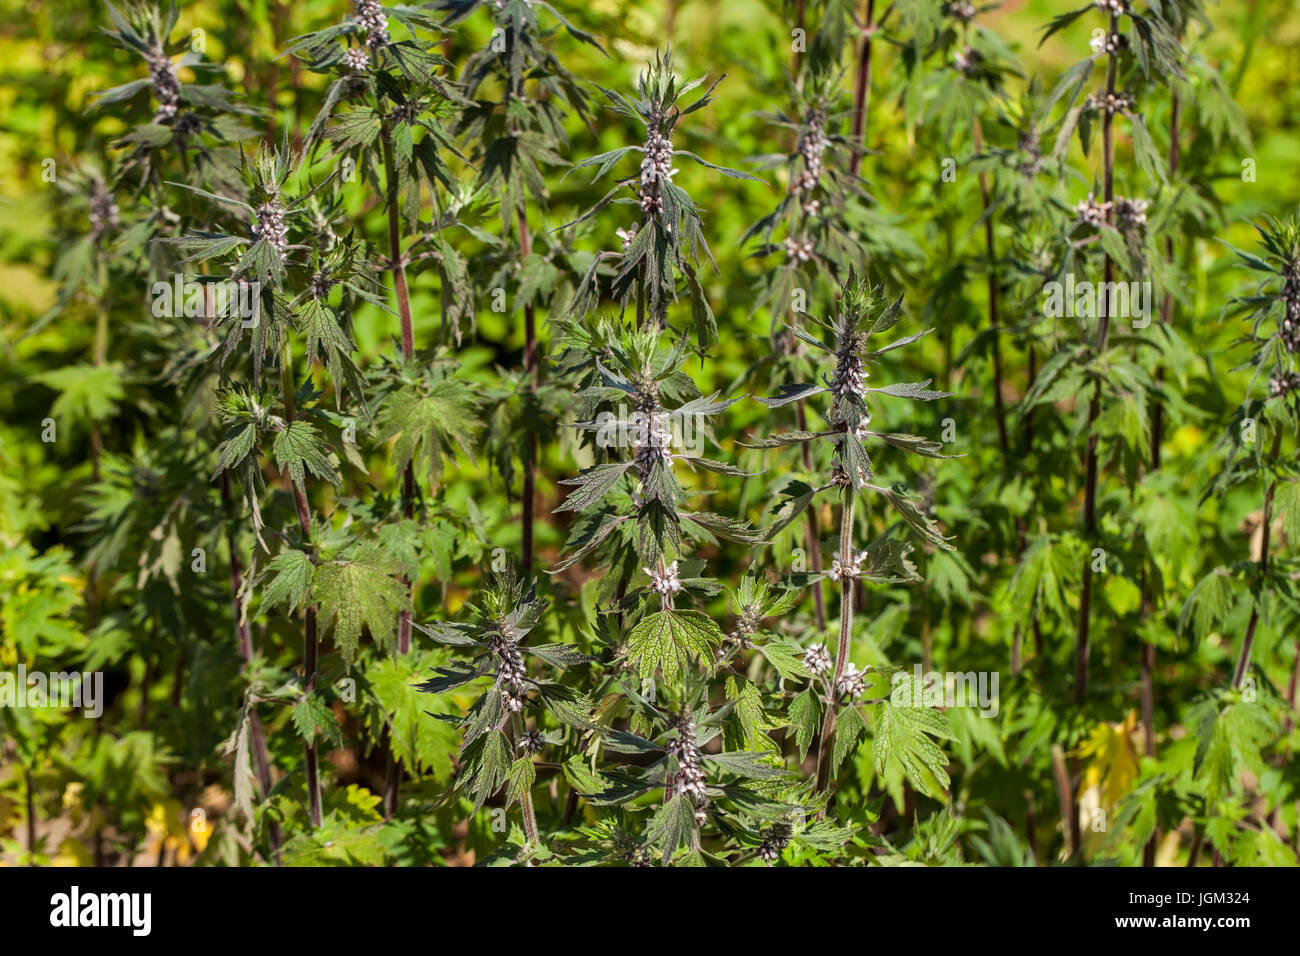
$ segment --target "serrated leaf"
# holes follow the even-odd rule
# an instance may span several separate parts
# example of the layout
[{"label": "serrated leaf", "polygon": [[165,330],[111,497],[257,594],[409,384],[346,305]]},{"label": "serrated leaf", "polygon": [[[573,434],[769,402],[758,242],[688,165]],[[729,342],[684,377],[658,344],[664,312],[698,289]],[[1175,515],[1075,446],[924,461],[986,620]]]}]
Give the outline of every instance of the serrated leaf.
[{"label": "serrated leaf", "polygon": [[305,740],[312,741],[319,737],[336,747],[343,746],[342,732],[336,717],[326,702],[318,694],[310,693],[302,696],[292,709],[291,715],[294,726],[299,736]]},{"label": "serrated leaf", "polygon": [[314,567],[308,554],[296,549],[290,549],[279,554],[268,564],[265,573],[274,575],[263,592],[263,607],[270,609],[283,604],[290,614],[306,603],[313,575]]},{"label": "serrated leaf", "polygon": [[341,483],[341,479],[327,457],[328,447],[310,422],[301,419],[289,423],[276,437],[273,444],[273,453],[280,468],[288,471],[291,479],[300,489],[305,487],[306,472],[337,486]]},{"label": "serrated leaf", "polygon": [[532,760],[527,757],[521,757],[514,761],[510,768],[507,783],[506,806],[508,807],[521,800],[523,796],[530,792],[536,779],[536,771]]},{"label": "serrated leaf", "polygon": [[887,700],[876,703],[873,713],[874,738],[873,743],[873,761],[877,776],[884,777],[889,761],[894,760],[900,764],[908,781],[923,795],[936,797],[949,786],[950,780],[946,769],[947,757],[932,738],[951,738],[952,734],[946,717],[939,711],[923,707],[899,707]]},{"label": "serrated leaf", "polygon": [[664,610],[641,620],[628,636],[627,653],[629,663],[639,663],[639,671],[642,679],[649,679],[659,669],[667,681],[676,680],[686,668],[695,663],[712,662],[713,648],[722,643],[723,636],[717,625],[712,619],[697,611]]},{"label": "serrated leaf", "polygon": [[474,801],[475,812],[482,808],[483,804],[501,789],[508,777],[513,761],[509,742],[503,732],[495,731],[480,736],[471,742],[462,753],[462,769],[456,780],[456,785]]},{"label": "serrated leaf", "polygon": [[368,627],[380,646],[389,650],[395,649],[397,620],[401,611],[411,609],[410,592],[406,585],[394,576],[401,573],[400,564],[390,555],[375,547],[360,548],[351,559],[326,562],[316,568],[312,583],[312,596],[319,602],[321,628],[333,626],[335,643],[349,667],[355,656],[363,627]]},{"label": "serrated leaf", "polygon": [[658,847],[662,854],[662,865],[668,865],[676,851],[681,847],[691,845],[695,825],[694,806],[684,796],[679,794],[666,802],[657,811],[646,826],[646,840],[650,844]]},{"label": "serrated leaf", "polygon": [[799,760],[803,761],[818,730],[821,710],[819,701],[811,686],[792,700],[786,714],[794,731],[796,744],[799,750]]},{"label": "serrated leaf", "polygon": [[556,513],[567,511],[582,511],[602,501],[607,493],[612,490],[624,473],[633,465],[629,462],[595,465],[573,478],[562,480],[559,484],[576,486],[563,503],[555,509]]}]

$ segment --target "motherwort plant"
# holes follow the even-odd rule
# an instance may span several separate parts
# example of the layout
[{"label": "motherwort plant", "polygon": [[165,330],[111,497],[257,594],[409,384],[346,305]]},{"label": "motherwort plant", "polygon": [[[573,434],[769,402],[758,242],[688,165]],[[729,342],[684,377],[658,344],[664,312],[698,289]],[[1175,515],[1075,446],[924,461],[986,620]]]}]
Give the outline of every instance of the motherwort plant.
[{"label": "motherwort plant", "polygon": [[[1089,250],[1101,249],[1103,279],[1096,303],[1082,314],[1097,327],[1089,348],[1065,362],[1091,379],[1086,419],[1087,446],[1084,483],[1083,534],[1090,547],[1083,561],[1076,645],[1075,694],[1078,704],[1086,700],[1096,557],[1093,548],[1101,542],[1097,508],[1102,430],[1114,433],[1117,454],[1125,468],[1126,485],[1136,484],[1136,472],[1150,460],[1146,427],[1107,428],[1115,413],[1103,417],[1104,398],[1121,396],[1144,407],[1159,390],[1158,382],[1135,354],[1126,357],[1111,346],[1123,343],[1136,353],[1138,345],[1124,337],[1111,342],[1112,326],[1127,317],[1137,331],[1147,326],[1152,295],[1146,294],[1144,306],[1139,293],[1150,288],[1151,265],[1160,261],[1147,225],[1148,200],[1116,194],[1115,120],[1128,119],[1135,164],[1155,186],[1164,180],[1165,170],[1134,98],[1156,78],[1184,75],[1176,40],[1158,8],[1141,15],[1125,0],[1101,0],[1055,18],[1045,30],[1044,40],[1096,7],[1107,24],[1094,32],[1089,55],[1062,77],[1053,100],[1065,95],[1069,115],[1059,134],[1057,149],[1064,152],[1076,131],[1086,154],[1095,121],[1102,127],[1101,198],[1094,191],[1077,203],[1070,236],[1066,237],[1061,273],[1071,275],[1087,266]],[[1060,353],[1045,367],[1032,396],[1037,401],[1063,368]],[[1099,62],[1105,65],[1104,86],[1083,99],[1079,98]],[[1131,25],[1130,33],[1120,31],[1124,19]]]},{"label": "motherwort plant", "polygon": [[[444,236],[447,231],[462,224],[462,208],[468,204],[448,165],[459,155],[443,122],[454,110],[470,102],[437,72],[448,64],[425,34],[442,34],[431,15],[411,7],[384,8],[372,0],[358,0],[351,19],[292,40],[286,52],[303,58],[311,70],[332,78],[327,94],[308,134],[309,149],[328,143],[331,159],[344,182],[359,177],[382,197],[386,222],[387,270],[391,272],[400,334],[398,361],[383,364],[372,379],[380,407],[375,422],[379,442],[395,439],[394,461],[401,474],[401,516],[412,538],[419,534],[415,510],[423,495],[416,467],[422,463],[430,494],[437,488],[443,455],[458,447],[468,449],[479,426],[471,411],[475,403],[437,363],[418,359],[408,271],[420,264],[436,263],[443,303],[441,338],[460,342],[463,326],[473,318],[473,291],[464,261]],[[384,806],[389,816],[396,812],[402,768],[394,756],[389,763]],[[403,657],[411,652],[411,607],[401,611],[395,651]],[[418,574],[404,576],[414,598]],[[426,195],[433,211],[425,222]]]},{"label": "motherwort plant", "polygon": [[[1226,450],[1226,463],[1205,494],[1207,499],[1243,482],[1262,479],[1264,491],[1257,541],[1252,543],[1252,561],[1217,569],[1199,583],[1189,597],[1179,625],[1184,626],[1195,618],[1199,630],[1225,617],[1242,582],[1249,587],[1251,612],[1240,644],[1231,684],[1239,690],[1252,668],[1252,652],[1260,622],[1276,618],[1275,606],[1291,592],[1289,568],[1277,559],[1273,525],[1281,514],[1285,540],[1293,545],[1300,537],[1300,485],[1294,464],[1282,454],[1283,438],[1300,423],[1300,274],[1300,219],[1270,220],[1256,227],[1262,247],[1257,254],[1237,251],[1246,268],[1261,274],[1256,289],[1235,301],[1251,327],[1242,340],[1253,350],[1248,366],[1252,373],[1251,390],[1220,443]],[[1293,675],[1287,691],[1288,706],[1295,707],[1297,681]]]},{"label": "motherwort plant", "polygon": [[[304,774],[309,825],[320,828],[323,818],[317,739],[340,741],[339,728],[329,705],[335,691],[320,684],[320,637],[330,634],[346,668],[355,660],[364,629],[389,653],[399,650],[402,616],[412,608],[407,582],[418,574],[418,554],[410,522],[360,511],[338,528],[312,507],[310,479],[340,488],[344,482],[340,465],[364,469],[364,460],[351,436],[357,422],[370,420],[363,380],[355,364],[346,320],[358,301],[382,304],[365,244],[350,236],[328,245],[311,216],[312,191],[294,196],[289,185],[297,171],[289,153],[262,148],[241,166],[246,200],[217,196],[190,185],[188,189],[239,211],[224,233],[212,228],[175,242],[195,261],[224,261],[230,281],[256,282],[260,290],[259,311],[253,323],[231,316],[222,323],[223,342],[213,359],[231,379],[220,406],[227,434],[218,452],[217,475],[229,472],[237,478],[258,539],[268,551],[266,529],[285,542],[256,580],[264,586],[262,606],[303,612],[302,672],[294,695],[293,723],[305,743]],[[281,510],[273,496],[269,522],[263,517],[264,455],[272,459],[286,480],[296,521],[292,532],[280,531]],[[330,413],[307,373],[294,370],[294,335],[303,338],[307,368],[317,363],[328,376],[339,412]],[[236,378],[229,361],[244,340],[252,350],[251,377]],[[263,371],[268,359],[279,374],[278,394],[267,386]]]},{"label": "motherwort plant", "polygon": [[[645,132],[643,145],[625,146],[578,162],[573,169],[597,168],[597,180],[631,152],[642,156],[639,175],[621,180],[573,223],[589,220],[611,203],[634,204],[640,212],[618,232],[622,250],[598,255],[579,286],[569,310],[570,316],[585,316],[600,300],[600,276],[609,272],[608,292],[624,310],[635,296],[637,328],[667,328],[668,308],[678,298],[678,272],[685,278],[697,345],[702,350],[717,338],[717,325],[697,272],[700,253],[713,260],[702,231],[701,209],[674,180],[677,173],[676,158],[682,157],[736,179],[755,179],[748,174],[717,166],[674,144],[680,119],[709,105],[720,78],[700,97],[683,109],[677,101],[704,82],[704,76],[679,85],[669,52],[659,56],[640,77],[635,101],[616,91],[600,87],[616,114],[637,122]],[[631,190],[632,199],[614,198],[626,190]]]},{"label": "motherwort plant", "polygon": [[[826,791],[840,762],[855,749],[865,727],[854,703],[866,690],[866,679],[849,661],[854,632],[854,587],[858,581],[892,582],[919,579],[908,557],[913,546],[886,536],[859,547],[856,503],[867,491],[882,497],[927,545],[950,550],[953,546],[918,505],[919,498],[902,485],[879,486],[867,444],[876,442],[926,457],[943,458],[938,443],[910,433],[876,431],[867,402],[872,393],[921,401],[944,398],[947,394],[928,389],[929,382],[868,386],[869,366],[887,353],[922,338],[927,332],[916,333],[879,348],[871,348],[870,338],[893,328],[901,318],[902,297],[890,301],[883,292],[852,273],[843,287],[836,317],[820,323],[821,338],[801,329],[793,333],[825,356],[829,367],[822,384],[786,385],[778,397],[759,400],[772,408],[825,393],[831,396],[823,430],[778,434],[758,442],[762,448],[821,441],[834,447],[829,479],[817,487],[793,480],[784,489],[785,498],[773,508],[777,519],[768,535],[784,529],[823,492],[832,491],[840,498],[839,546],[828,571],[811,577],[827,576],[840,584],[840,624],[833,670],[825,647],[810,647],[803,664],[824,683],[822,699],[809,695],[800,710],[806,721],[823,712],[818,751],[817,790]],[[925,734],[945,735],[943,718],[930,711],[886,707],[881,712],[887,726],[877,726],[878,739],[884,736],[890,719],[916,720],[918,732],[911,739],[916,749],[898,755],[917,788],[928,793],[947,783],[943,755]],[[875,755],[881,773],[892,751],[887,739],[879,739]]]},{"label": "motherwort plant", "polygon": [[529,221],[530,204],[542,223],[552,200],[545,169],[570,165],[565,157],[570,145],[564,123],[572,115],[591,127],[587,90],[547,46],[553,32],[544,29],[538,15],[544,11],[560,22],[572,37],[600,49],[594,38],[574,26],[549,4],[515,0],[496,4],[479,0],[445,0],[448,27],[462,21],[481,6],[491,14],[493,29],[487,44],[467,58],[460,80],[464,96],[473,102],[459,113],[455,132],[473,145],[469,158],[479,169],[478,187],[486,193],[499,191],[502,234],[507,240],[488,249],[478,273],[479,286],[498,294],[510,289],[515,310],[523,309],[523,376],[508,383],[501,422],[492,430],[488,447],[510,488],[517,463],[522,476],[521,573],[525,579],[533,576],[539,447],[554,437],[560,396],[542,387],[544,363],[537,322],[538,308],[565,306],[579,275],[572,274],[563,236],[545,235],[542,249],[534,253],[534,233]]},{"label": "motherwort plant", "polygon": [[[811,375],[807,354],[798,338],[787,331],[806,313],[829,301],[850,269],[865,267],[863,236],[888,234],[886,230],[862,228],[860,202],[868,199],[859,180],[846,172],[854,154],[850,143],[838,130],[842,120],[834,110],[837,79],[815,60],[804,72],[803,87],[791,81],[793,104],[789,115],[778,113],[763,118],[791,135],[794,146],[789,153],[766,158],[765,165],[783,169],[787,190],[775,209],[750,227],[741,242],[757,238],[763,243],[752,255],[757,258],[782,257],[757,278],[753,313],[769,308],[772,313],[772,353],[751,368],[750,376],[765,368],[776,385]],[[808,510],[805,543],[815,572],[822,569],[816,508]],[[814,608],[819,631],[826,627],[826,604],[821,584],[814,587]],[[802,468],[810,477],[814,469],[811,444],[802,446]],[[804,431],[807,427],[802,399],[794,404],[796,429]],[[789,314],[790,327],[781,317]]]},{"label": "motherwort plant", "polygon": [[462,717],[449,717],[463,728],[459,771],[453,787],[473,800],[475,811],[504,788],[506,809],[518,801],[522,811],[525,848],[529,855],[543,850],[532,796],[538,773],[533,759],[561,742],[561,733],[544,725],[548,716],[559,725],[584,730],[595,729],[588,716],[591,704],[579,690],[529,673],[528,658],[560,670],[584,665],[593,659],[567,644],[524,645],[529,633],[538,627],[549,602],[537,597],[535,583],[521,581],[512,567],[494,575],[472,612],[477,622],[420,624],[420,629],[438,642],[464,649],[472,658],[437,667],[434,676],[419,687],[425,693],[440,694],[487,677],[491,682]]}]

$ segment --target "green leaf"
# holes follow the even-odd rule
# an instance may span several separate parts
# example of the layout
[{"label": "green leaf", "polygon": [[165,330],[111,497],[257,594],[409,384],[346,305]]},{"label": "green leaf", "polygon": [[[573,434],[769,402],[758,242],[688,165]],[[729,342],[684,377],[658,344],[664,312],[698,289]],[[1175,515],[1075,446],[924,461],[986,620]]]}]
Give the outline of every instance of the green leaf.
[{"label": "green leaf", "polygon": [[690,846],[695,828],[694,806],[684,796],[679,794],[662,805],[647,824],[646,837],[648,843],[658,847],[662,854],[662,865],[668,865],[679,847]]},{"label": "green leaf", "polygon": [[771,641],[756,648],[785,679],[806,679],[811,676],[803,662],[803,649],[789,641]]},{"label": "green leaf", "polygon": [[115,415],[119,402],[126,396],[123,384],[125,369],[120,363],[110,363],[99,366],[72,365],[33,375],[31,379],[59,393],[51,408],[51,415],[60,423],[92,423],[107,420]]},{"label": "green leaf", "polygon": [[717,625],[712,619],[697,611],[665,610],[645,618],[634,627],[628,638],[627,653],[629,663],[639,663],[639,671],[642,679],[649,679],[659,669],[667,681],[676,680],[691,663],[712,662],[713,648],[722,643],[724,637]]},{"label": "green leaf", "polygon": [[1284,535],[1289,542],[1300,542],[1300,481],[1288,480],[1278,482],[1275,490],[1274,509],[1282,518]]},{"label": "green leaf", "polygon": [[840,710],[837,720],[831,766],[833,772],[837,772],[844,759],[856,751],[867,730],[857,707],[850,704]]},{"label": "green leaf", "polygon": [[321,696],[315,693],[308,693],[303,696],[292,709],[292,720],[299,736],[305,740],[311,741],[319,737],[336,747],[343,746],[342,731],[333,712]]},{"label": "green leaf", "polygon": [[556,513],[567,511],[582,511],[602,501],[607,493],[612,490],[624,473],[633,465],[629,462],[595,465],[573,478],[562,480],[559,484],[576,486],[563,503],[555,509]]},{"label": "green leaf", "polygon": [[251,423],[235,428],[218,448],[218,460],[213,473],[213,477],[228,469],[234,468],[240,464],[253,452],[257,437],[257,426]]},{"label": "green leaf", "polygon": [[575,754],[563,766],[564,773],[566,780],[575,791],[584,796],[596,796],[610,787],[610,781],[598,772],[592,769],[587,759],[581,754]]},{"label": "green leaf", "polygon": [[497,731],[480,736],[472,741],[462,753],[462,768],[455,784],[474,800],[475,813],[506,783],[513,763],[510,744],[503,732]]},{"label": "green leaf", "polygon": [[305,489],[305,478],[308,471],[314,476],[337,486],[341,483],[341,479],[327,457],[328,447],[310,422],[301,419],[290,423],[276,437],[273,444],[273,453],[280,468],[288,470],[291,480],[301,489]]},{"label": "green leaf", "polygon": [[787,714],[791,726],[794,730],[796,743],[799,749],[800,761],[804,760],[811,744],[817,732],[820,718],[820,703],[811,686],[791,701]]},{"label": "green leaf", "polygon": [[950,785],[946,756],[932,738],[953,738],[947,719],[939,710],[921,707],[899,707],[886,700],[876,704],[873,713],[874,736],[873,747],[873,762],[877,776],[883,778],[890,761],[898,761],[908,781],[923,795],[936,797]]},{"label": "green leaf", "polygon": [[412,461],[421,467],[431,485],[437,486],[441,480],[443,459],[454,456],[457,447],[468,456],[473,456],[477,433],[485,426],[479,415],[478,401],[469,385],[457,379],[445,378],[430,383],[424,382],[402,388],[388,396],[377,418],[378,441],[385,442],[396,437],[392,452],[394,466],[400,473]]},{"label": "green leaf", "polygon": [[728,677],[726,684],[726,698],[733,703],[724,728],[724,744],[728,749],[740,747],[749,750],[763,750],[774,751],[778,749],[774,741],[766,735],[765,731],[779,725],[771,722],[764,711],[761,692],[753,682],[733,675]]},{"label": "green leaf", "polygon": [[527,757],[521,757],[512,763],[508,776],[508,784],[506,800],[507,807],[522,799],[522,797],[530,792],[536,778],[536,771],[532,760]]},{"label": "green leaf", "polygon": [[263,607],[269,610],[283,604],[290,614],[307,602],[314,569],[311,559],[305,552],[295,549],[291,549],[278,554],[268,565],[264,574],[274,574],[263,593]]},{"label": "green leaf", "polygon": [[945,550],[956,550],[949,540],[943,535],[937,524],[921,511],[917,504],[921,499],[901,484],[897,484],[888,489],[878,489],[890,502],[909,526],[926,541],[935,546]]},{"label": "green leaf", "polygon": [[422,655],[412,664],[401,658],[385,657],[371,663],[366,670],[366,678],[382,711],[388,727],[388,741],[393,756],[412,774],[429,773],[441,784],[445,784],[452,768],[452,757],[459,744],[455,727],[427,712],[429,700],[411,680],[413,675],[433,666],[443,654],[435,651]]},{"label": "green leaf", "polygon": [[346,663],[350,666],[357,650],[363,626],[368,627],[380,646],[391,651],[395,649],[397,620],[401,611],[411,609],[410,592],[406,585],[394,576],[401,573],[400,563],[390,554],[374,546],[360,548],[351,560],[337,560],[321,564],[315,571],[312,583],[312,595],[319,602],[321,627],[334,627],[334,639]]}]

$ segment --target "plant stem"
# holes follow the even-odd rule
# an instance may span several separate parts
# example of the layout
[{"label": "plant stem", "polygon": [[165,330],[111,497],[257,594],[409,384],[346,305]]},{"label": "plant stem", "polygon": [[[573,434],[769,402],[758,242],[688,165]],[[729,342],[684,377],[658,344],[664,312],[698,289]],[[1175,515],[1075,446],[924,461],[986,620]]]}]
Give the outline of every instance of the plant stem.
[{"label": "plant stem", "polygon": [[[980,172],[979,183],[984,213],[984,228],[987,263],[987,291],[994,372],[993,404],[997,423],[1001,451],[1005,461],[1009,451],[1009,446],[1002,392],[1003,378],[1003,368],[1000,344],[1000,329],[994,222],[991,212],[992,198],[990,182],[987,172]],[[980,122],[977,116],[973,121],[973,140],[977,154],[983,152],[984,141]]]},{"label": "plant stem", "polygon": [[1067,771],[1064,753],[1059,744],[1051,744],[1051,754],[1055,779],[1067,841],[1067,858],[1074,857],[1079,851],[1081,840],[1081,834],[1070,782],[1071,776]]},{"label": "plant stem", "polygon": [[[317,608],[313,603],[304,609],[304,694],[313,694],[316,686],[318,662]],[[316,742],[314,738],[305,741],[305,771],[310,824],[313,829],[320,827],[322,821],[320,784]],[[294,379],[292,369],[292,354],[288,335],[283,335],[280,344],[281,385],[286,427],[293,423],[296,413]],[[311,515],[304,489],[290,479],[300,531],[307,546],[311,541]],[[315,549],[311,548],[312,558],[315,559]]]},{"label": "plant stem", "polygon": [[[1170,141],[1168,163],[1169,177],[1172,181],[1179,168],[1180,158],[1180,125],[1182,105],[1176,93],[1172,98]],[[1161,462],[1161,450],[1164,416],[1164,404],[1157,401],[1153,412],[1152,431],[1152,470],[1159,469]],[[1161,322],[1166,325],[1170,322],[1173,308],[1172,294],[1167,291],[1162,299]],[[1174,242],[1171,236],[1166,239],[1166,259],[1172,263],[1174,259]],[[1162,383],[1164,376],[1164,369],[1162,365],[1157,371],[1157,381]]]},{"label": "plant stem", "polygon": [[[818,575],[822,568],[821,543],[817,507],[811,503],[807,511],[807,520],[805,526],[805,540],[813,573]],[[825,582],[820,577],[813,587],[815,615],[819,634],[824,636],[827,624],[827,617],[825,591]],[[802,463],[806,474],[813,475],[813,464],[811,442],[806,441],[801,443]],[[807,421],[803,400],[796,402],[797,429],[801,431],[807,431]]]},{"label": "plant stem", "polygon": [[26,802],[26,829],[28,860],[29,866],[36,867],[34,852],[36,837],[36,805],[32,774],[29,767],[24,763],[22,767]]},{"label": "plant stem", "polygon": [[[1141,649],[1141,722],[1143,726],[1143,738],[1148,757],[1156,757],[1156,714],[1154,710],[1154,693],[1152,685],[1156,668],[1156,645],[1144,643]],[[1169,123],[1169,177],[1171,183],[1178,172],[1179,150],[1179,122],[1183,112],[1183,102],[1174,94]],[[1151,471],[1160,469],[1160,447],[1165,438],[1165,403],[1157,400],[1152,416],[1151,433]],[[1168,325],[1174,310],[1174,296],[1167,292],[1159,310],[1161,325]],[[1156,866],[1156,847],[1157,831],[1153,833],[1143,852],[1143,866]],[[1148,619],[1154,611],[1151,593],[1152,582],[1148,575],[1143,590],[1143,620]],[[1165,240],[1165,258],[1174,263],[1174,240],[1171,236]],[[1156,383],[1165,382],[1165,368],[1163,364],[1156,371]]]},{"label": "plant stem", "polygon": [[1286,693],[1287,715],[1285,725],[1288,732],[1294,725],[1294,715],[1296,707],[1298,683],[1300,685],[1300,650],[1298,650]]},{"label": "plant stem", "polygon": [[1203,843],[1204,831],[1203,827],[1194,829],[1194,837],[1189,849],[1188,859],[1186,864],[1187,868],[1191,868],[1195,867],[1198,859],[1200,850]]},{"label": "plant stem", "polygon": [[[254,656],[250,626],[245,612],[243,589],[243,574],[233,522],[228,522],[228,545],[233,612],[236,626],[237,641],[245,672],[251,664]],[[250,736],[256,765],[259,784],[263,797],[269,794],[272,784],[268,751],[263,727],[257,710],[254,706],[249,708]],[[229,477],[227,471],[221,474],[221,497],[223,514],[229,515],[231,504]],[[278,851],[281,841],[279,827],[274,824],[271,829],[271,837],[273,848]]]},{"label": "plant stem", "polygon": [[[413,321],[403,253],[401,247],[401,218],[394,153],[390,136],[385,132],[382,146],[386,180],[386,197],[389,257],[394,278],[394,290],[398,308],[401,330],[401,353],[403,360],[409,362],[414,355]],[[415,481],[413,461],[408,463],[403,476],[403,515],[410,520],[414,515]],[[399,653],[405,654],[410,650],[411,636],[411,612],[403,611],[399,621],[398,644]]]},{"label": "plant stem", "polygon": [[870,97],[870,83],[872,48],[872,40],[875,28],[874,21],[874,8],[875,0],[866,0],[866,6],[864,24],[862,28],[858,65],[855,82],[854,104],[852,118],[852,135],[853,153],[849,170],[852,176],[859,176],[862,160],[866,150],[865,141],[866,113]]},{"label": "plant stem", "polygon": [[[108,303],[102,300],[97,311],[93,355],[93,364],[97,369],[106,362],[108,343]],[[89,623],[93,626],[98,623],[98,569],[92,561],[87,568],[86,586],[85,590]],[[90,430],[90,457],[93,483],[98,484],[101,478],[102,434],[98,421],[93,421]],[[101,287],[107,288],[107,270],[101,258],[100,267],[100,275]]]},{"label": "plant stem", "polygon": [[[1082,583],[1076,644],[1075,703],[1081,705],[1086,697],[1088,674],[1090,614],[1092,586],[1092,549],[1086,549],[1083,566]],[[1089,407],[1084,519],[1085,535],[1090,544],[1096,533],[1096,497],[1098,474],[1097,435],[1094,427],[1100,412],[1101,385],[1096,382]],[[1103,125],[1104,200],[1107,204],[1107,222],[1112,226],[1114,221],[1114,145],[1113,112],[1105,111]],[[1098,358],[1104,353],[1108,341],[1109,321],[1108,309],[1100,308],[1097,348]],[[1114,95],[1117,75],[1117,57],[1112,53],[1108,58],[1106,93]],[[1115,264],[1110,255],[1105,255],[1105,280],[1109,289],[1114,280]],[[1113,13],[1110,18],[1108,35],[1115,35],[1119,20]]]},{"label": "plant stem", "polygon": [[[1249,668],[1252,648],[1259,618],[1259,599],[1255,600],[1234,673],[1233,688],[1239,690]],[[1270,527],[1272,519],[1272,508],[1277,479],[1273,478],[1268,484],[1264,498],[1262,535],[1259,571],[1262,586],[1268,570],[1270,545]],[[1276,425],[1270,458],[1270,465],[1276,462],[1280,452],[1282,429]]]},{"label": "plant stem", "polygon": [[[401,354],[404,361],[410,363],[414,353],[413,320],[403,254],[401,246],[401,218],[395,160],[391,137],[386,129],[382,138],[382,149],[385,173],[389,257],[394,279],[394,292],[397,301],[401,333]],[[385,817],[391,819],[397,809],[402,771],[400,763],[392,754],[390,744],[385,783],[384,802]],[[414,518],[416,490],[413,460],[408,462],[404,471],[402,496],[403,516],[409,520]],[[412,633],[412,611],[404,608],[399,615],[397,652],[403,657],[410,652]],[[413,593],[412,581],[404,579],[409,594]]]},{"label": "plant stem", "polygon": [[[521,796],[521,805],[526,839],[531,846],[539,843],[538,829],[530,790],[525,789]],[[524,726],[522,718],[518,713],[513,713],[511,722],[514,740],[518,740],[523,736]]]},{"label": "plant stem", "polygon": [[1036,834],[1037,825],[1033,790],[1027,788],[1024,792],[1026,803],[1026,809],[1025,813],[1026,825],[1027,844],[1034,861],[1034,865],[1039,865],[1040,856],[1037,845]]},{"label": "plant stem", "polygon": [[[852,630],[853,604],[853,578],[845,574],[841,579],[840,631],[835,668],[822,729],[817,764],[817,792],[828,791],[832,768],[832,748],[837,720],[836,701],[838,693],[837,689],[848,659]],[[855,492],[850,482],[844,486],[842,497],[840,537],[840,561],[842,569],[852,568]]]},{"label": "plant stem", "polygon": [[[522,508],[522,573],[524,580],[532,578],[534,563],[534,528],[535,518],[536,472],[538,464],[538,445],[536,432],[530,429],[527,435],[527,459],[524,463],[523,473]],[[530,394],[536,395],[540,379],[539,355],[534,308],[530,302],[524,309],[525,329],[524,368],[529,380]],[[526,259],[531,255],[531,235],[525,210],[521,207],[517,212],[517,227],[521,260]]]}]

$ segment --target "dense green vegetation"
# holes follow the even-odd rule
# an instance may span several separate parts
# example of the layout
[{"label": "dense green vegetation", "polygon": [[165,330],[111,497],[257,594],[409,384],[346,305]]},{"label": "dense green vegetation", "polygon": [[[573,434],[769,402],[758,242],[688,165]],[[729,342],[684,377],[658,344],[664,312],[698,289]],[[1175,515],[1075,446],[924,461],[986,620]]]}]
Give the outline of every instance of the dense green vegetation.
[{"label": "dense green vegetation", "polygon": [[[1284,0],[975,5],[927,0],[442,1],[419,6],[202,0],[176,8],[43,1],[4,9],[0,199],[0,860],[9,865],[837,865],[946,864],[1295,865],[1300,486],[1300,244],[1295,5]],[[77,671],[95,706],[41,706],[31,688]]]}]

